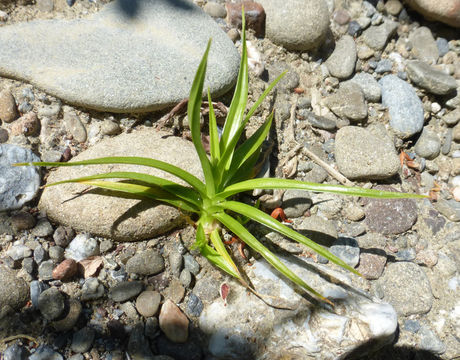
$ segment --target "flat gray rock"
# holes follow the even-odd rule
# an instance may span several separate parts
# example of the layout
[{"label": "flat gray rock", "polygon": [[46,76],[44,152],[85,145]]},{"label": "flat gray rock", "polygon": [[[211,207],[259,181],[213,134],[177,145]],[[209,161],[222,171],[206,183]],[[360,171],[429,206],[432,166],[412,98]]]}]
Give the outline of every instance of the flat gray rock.
[{"label": "flat gray rock", "polygon": [[457,87],[457,82],[454,77],[432,67],[425,62],[416,60],[407,62],[406,67],[406,71],[410,80],[418,86],[425,89],[429,92],[436,95],[445,95],[454,91]]},{"label": "flat gray rock", "polygon": [[435,64],[439,56],[438,46],[437,48],[436,42],[429,28],[423,26],[415,29],[409,36],[409,40],[412,45],[411,54],[416,57],[416,58],[431,64]]},{"label": "flat gray rock", "polygon": [[205,87],[210,87],[213,95],[225,93],[235,82],[239,66],[239,55],[231,40],[211,18],[189,0],[158,1],[154,0],[134,1],[139,7],[131,18],[122,11],[119,0],[108,4],[98,13],[86,19],[64,20],[40,20],[0,27],[0,75],[26,81],[69,103],[102,111],[121,112],[145,112],[167,107],[187,97],[197,68],[209,38],[213,41],[209,57],[208,70]]},{"label": "flat gray rock", "polygon": [[348,35],[344,35],[336,42],[335,48],[333,52],[326,62],[327,67],[331,75],[340,79],[344,79],[350,77],[354,71],[357,58],[357,53],[355,41],[352,37]]},{"label": "flat gray rock", "polygon": [[258,0],[264,8],[266,15],[266,37],[275,43],[284,47],[290,50],[309,50],[319,46],[325,38],[329,27],[330,18],[328,8],[324,0],[293,0],[289,1],[279,0]]},{"label": "flat gray rock", "polygon": [[383,24],[376,26],[372,26],[365,30],[362,36],[366,44],[373,49],[378,50],[382,50],[385,46],[391,37],[396,31],[399,24],[395,22],[390,20],[385,20]]},{"label": "flat gray rock", "polygon": [[385,141],[385,138],[372,133],[366,129],[360,127],[350,126],[342,128],[337,132],[335,146],[335,155],[338,168],[341,173],[350,179],[358,179],[373,180],[389,178],[396,174],[399,169],[399,160],[394,147],[391,141]]},{"label": "flat gray rock", "polygon": [[[63,225],[70,226],[76,230],[89,232],[94,235],[127,241],[135,241],[152,237],[170,230],[183,222],[183,216],[173,207],[145,200],[124,199],[111,196],[105,196],[103,191],[91,191],[82,195],[78,194],[88,186],[76,184],[64,184],[45,189],[40,200],[39,207],[47,213],[48,218]],[[148,128],[104,140],[75,157],[71,161],[76,161],[107,156],[135,156],[150,157],[173,164],[186,170],[198,177],[202,177],[200,164],[194,148],[191,142],[175,137],[168,136],[162,137],[167,134]],[[47,183],[112,171],[132,171],[143,172],[177,181],[172,175],[165,175],[161,171],[147,167],[121,165],[105,166],[94,165],[86,167],[63,167],[51,172]]]},{"label": "flat gray rock", "polygon": [[13,163],[40,161],[39,157],[32,153],[32,151],[15,145],[7,144],[0,144],[0,211],[19,209],[28,201],[32,200],[35,196],[40,186],[40,176],[38,168],[29,166],[19,167],[12,167]]},{"label": "flat gray rock", "polygon": [[386,75],[379,81],[382,91],[382,104],[388,107],[390,118],[390,125],[400,137],[407,138],[421,131],[424,123],[424,116],[422,103],[412,86],[403,80],[394,75]]},{"label": "flat gray rock", "polygon": [[338,116],[347,118],[351,121],[356,122],[366,119],[368,114],[367,109],[367,104],[366,104],[363,92],[360,86],[353,82],[347,82],[341,84],[337,92],[331,95],[325,99],[325,104]]}]

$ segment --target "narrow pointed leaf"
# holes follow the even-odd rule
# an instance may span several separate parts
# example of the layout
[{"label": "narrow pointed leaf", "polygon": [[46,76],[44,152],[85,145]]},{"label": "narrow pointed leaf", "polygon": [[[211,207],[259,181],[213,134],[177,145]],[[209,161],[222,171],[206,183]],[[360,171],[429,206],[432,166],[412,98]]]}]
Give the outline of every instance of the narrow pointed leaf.
[{"label": "narrow pointed leaf", "polygon": [[209,114],[209,124],[210,146],[211,162],[213,166],[217,165],[220,158],[220,154],[219,137],[217,127],[217,123],[210,92],[210,90],[208,87],[208,92]]},{"label": "narrow pointed leaf", "polygon": [[358,275],[361,275],[357,271],[342,260],[318,244],[290,228],[284,225],[265,213],[251,206],[235,201],[227,201],[220,204],[224,208],[233,211],[244,216],[249,217],[253,220],[270,228],[300,243],[305,245],[320,255],[332,262]]},{"label": "narrow pointed leaf", "polygon": [[331,302],[307,284],[291,270],[276,256],[263,245],[242,225],[232,217],[222,212],[214,215],[218,220],[254,250],[261,254],[267,261],[281,273],[293,282],[319,298],[330,303]]},{"label": "narrow pointed leaf", "polygon": [[134,195],[138,197],[148,198],[175,206],[181,210],[192,212],[196,212],[200,211],[196,207],[165,191],[160,188],[154,188],[154,187],[122,182],[114,182],[98,180],[88,180],[86,181],[79,181],[78,183],[86,185],[125,193]]},{"label": "narrow pointed leaf", "polygon": [[239,271],[237,267],[229,254],[226,249],[219,234],[219,229],[215,229],[211,232],[210,237],[211,241],[215,249],[224,259],[228,265],[232,268],[234,272],[239,274]]},{"label": "narrow pointed leaf", "polygon": [[224,184],[228,183],[238,171],[241,171],[243,167],[247,170],[248,165],[246,162],[255,154],[260,155],[260,149],[262,145],[270,130],[271,125],[273,117],[273,113],[272,112],[268,118],[262,126],[258,128],[256,132],[239,147],[237,149],[234,154],[230,168],[228,172],[225,176],[223,180]]},{"label": "narrow pointed leaf", "polygon": [[191,131],[192,139],[194,145],[200,161],[205,179],[207,194],[212,197],[215,194],[214,175],[211,168],[211,164],[207,156],[201,140],[201,132],[200,119],[203,88],[206,73],[207,59],[211,43],[211,40],[209,40],[207,47],[196,73],[190,93],[187,113]]},{"label": "narrow pointed leaf", "polygon": [[169,173],[181,179],[189,184],[203,195],[206,195],[206,190],[202,181],[188,172],[178,167],[162,161],[154,159],[141,157],[105,157],[88,160],[65,162],[42,162],[20,163],[12,164],[15,166],[25,166],[29,165],[40,166],[65,167],[68,166],[91,165],[114,164],[124,164],[145,166],[159,169]]},{"label": "narrow pointed leaf", "polygon": [[367,197],[383,199],[412,198],[427,198],[427,196],[418,194],[404,193],[385,191],[355,187],[350,187],[341,185],[323,184],[286,179],[268,178],[257,178],[240,182],[229,186],[222,192],[217,195],[225,198],[238,193],[255,189],[296,189],[317,192],[323,192],[363,197]]},{"label": "narrow pointed leaf", "polygon": [[210,246],[208,245],[204,230],[202,225],[198,224],[196,235],[197,238],[196,243],[202,255],[209,261],[214,265],[221,269],[230,275],[238,279],[242,278],[239,273],[240,272],[235,272],[234,268],[227,262],[223,256]]},{"label": "narrow pointed leaf", "polygon": [[78,183],[90,180],[107,179],[122,179],[139,181],[146,185],[157,187],[159,187],[173,195],[193,204],[198,208],[201,204],[201,199],[198,193],[192,189],[162,178],[142,173],[130,172],[112,172],[108,173],[105,173],[55,182],[54,183],[46,184],[45,187],[48,187],[66,183]]},{"label": "narrow pointed leaf", "polygon": [[223,130],[220,142],[220,149],[222,154],[226,150],[231,140],[235,135],[243,120],[244,113],[248,96],[248,67],[245,28],[245,17],[242,15],[242,53],[239,72],[236,87]]}]

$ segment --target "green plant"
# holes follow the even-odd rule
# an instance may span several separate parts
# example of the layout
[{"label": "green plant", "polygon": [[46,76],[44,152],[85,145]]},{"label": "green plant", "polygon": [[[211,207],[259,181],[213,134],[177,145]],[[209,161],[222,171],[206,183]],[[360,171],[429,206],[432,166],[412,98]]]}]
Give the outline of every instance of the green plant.
[{"label": "green plant", "polygon": [[[84,184],[153,199],[172,205],[184,211],[197,214],[195,245],[210,262],[247,285],[238,268],[227,251],[221,237],[222,226],[227,228],[255,251],[261,254],[271,265],[296,284],[325,301],[329,301],[303,281],[250,233],[232,214],[251,219],[296,241],[307,246],[318,254],[332,262],[358,275],[357,271],[318,244],[281,223],[257,208],[231,199],[236,194],[255,189],[299,189],[317,192],[325,192],[365,197],[384,198],[419,198],[423,195],[397,193],[334,185],[311,183],[292,180],[272,178],[254,178],[254,168],[260,154],[262,144],[269,132],[273,117],[273,112],[258,130],[240,145],[238,143],[249,119],[263,100],[284,74],[280,75],[266,90],[245,116],[248,94],[248,66],[244,24],[243,20],[242,52],[241,63],[236,88],[220,139],[213,109],[210,92],[208,88],[209,114],[210,156],[208,157],[202,144],[200,129],[200,112],[210,41],[200,63],[191,89],[188,106],[188,115],[193,143],[202,166],[205,182],[178,167],[155,159],[138,157],[109,157],[65,163],[45,162],[15,164],[17,165],[58,166],[69,166],[103,164],[131,164],[152,167],[171,173],[186,182],[190,186],[185,186],[159,177],[135,172],[112,172],[62,181],[45,185],[49,186],[72,182]],[[123,182],[107,181],[103,179],[125,179]]]}]

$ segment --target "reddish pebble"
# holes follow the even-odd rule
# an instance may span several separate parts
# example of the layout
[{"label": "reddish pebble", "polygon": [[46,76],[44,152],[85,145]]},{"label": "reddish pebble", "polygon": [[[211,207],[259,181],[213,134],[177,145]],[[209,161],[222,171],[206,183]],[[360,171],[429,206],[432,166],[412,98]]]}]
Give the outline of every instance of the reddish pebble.
[{"label": "reddish pebble", "polygon": [[54,279],[59,280],[67,280],[75,276],[78,270],[78,265],[76,261],[72,259],[67,259],[62,262],[55,268],[54,269],[52,274]]},{"label": "reddish pebble", "polygon": [[387,259],[384,250],[377,250],[376,253],[364,252],[361,253],[359,266],[356,270],[360,273],[367,279],[378,279],[382,275]]},{"label": "reddish pebble", "polygon": [[27,136],[31,136],[38,135],[40,128],[40,121],[37,116],[34,112],[29,112],[21,117],[12,125],[11,130],[12,135],[18,135],[23,134]]},{"label": "reddish pebble", "polygon": [[176,343],[183,343],[187,341],[188,335],[188,330],[189,320],[182,312],[170,299],[166,300],[161,309],[159,317],[159,325],[161,329],[169,340]]},{"label": "reddish pebble", "polygon": [[348,24],[350,20],[350,16],[348,12],[344,10],[340,9],[338,10],[336,10],[333,14],[333,18],[336,23],[340,25],[344,25]]},{"label": "reddish pebble", "polygon": [[241,13],[242,5],[244,5],[246,24],[247,28],[254,30],[256,37],[263,37],[265,30],[265,12],[261,4],[251,1],[244,1],[241,3],[232,3],[228,2],[226,3],[227,15],[226,22],[231,26],[241,28],[242,20]]}]

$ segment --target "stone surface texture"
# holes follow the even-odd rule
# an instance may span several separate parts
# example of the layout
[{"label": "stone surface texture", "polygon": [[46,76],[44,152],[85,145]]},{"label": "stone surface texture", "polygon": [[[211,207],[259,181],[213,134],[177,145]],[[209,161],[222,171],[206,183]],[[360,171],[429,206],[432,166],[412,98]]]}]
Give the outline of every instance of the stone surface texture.
[{"label": "stone surface texture", "polygon": [[[86,19],[66,20],[39,20],[2,27],[0,33],[0,75],[24,80],[72,104],[103,111],[122,112],[142,112],[155,110],[172,105],[187,97],[198,65],[209,39],[213,39],[208,62],[207,80],[205,86],[210,86],[213,95],[224,94],[235,82],[239,65],[239,56],[232,42],[211,18],[190,1],[163,1],[150,0],[133,2],[119,1],[108,4],[98,13]],[[134,11],[131,17],[120,9],[127,4]]]},{"label": "stone surface texture", "polygon": [[459,28],[460,26],[460,0],[441,0],[437,1],[427,0],[405,0],[411,7],[419,12],[424,15],[427,19],[440,21],[451,26]]},{"label": "stone surface texture", "polygon": [[[309,50],[320,45],[326,35],[329,25],[329,12],[325,0],[294,0],[287,2],[283,0],[258,0],[264,8],[266,15],[266,36],[275,43],[291,50]],[[286,23],[286,18],[290,19]]]},{"label": "stone surface texture", "polygon": [[[122,240],[134,241],[152,237],[169,230],[182,223],[183,219],[177,210],[169,206],[145,200],[126,199],[102,195],[107,192],[92,191],[80,196],[74,195],[87,187],[76,184],[66,184],[45,189],[38,206],[46,212],[49,218],[61,224],[70,226],[76,230],[87,231],[95,235]],[[146,129],[104,140],[71,160],[75,161],[107,156],[138,156],[149,157],[168,162],[189,171],[196,176],[200,176],[201,172],[198,158],[191,142],[174,137],[163,137],[164,134],[153,129]],[[121,165],[105,166],[72,167],[60,168],[51,174],[48,179],[49,183],[61,180],[75,178],[110,171],[132,171],[145,172],[153,175],[162,176],[161,171],[145,167]],[[177,180],[170,175],[162,175],[171,180]]]},{"label": "stone surface texture", "polygon": [[[248,270],[248,274],[258,292],[264,295],[271,295],[265,299],[274,305],[283,307],[283,310],[270,307],[250,294],[242,287],[235,283],[230,284],[231,292],[226,304],[219,298],[206,307],[200,316],[200,327],[210,338],[208,349],[212,355],[219,359],[227,358],[231,353],[231,358],[277,359],[282,358],[309,359],[333,359],[343,357],[357,349],[360,345],[364,345],[362,351],[370,350],[364,344],[382,345],[393,338],[397,326],[396,313],[390,305],[373,301],[355,292],[347,292],[340,284],[336,285],[322,280],[316,271],[309,271],[302,263],[301,257],[292,262],[284,261],[292,270],[309,284],[333,301],[340,305],[341,311],[332,312],[323,307],[315,307],[293,289],[288,282],[264,261],[256,261]],[[347,284],[349,280],[341,273],[333,272],[320,265],[316,265]],[[355,326],[361,330],[354,332]]]}]

